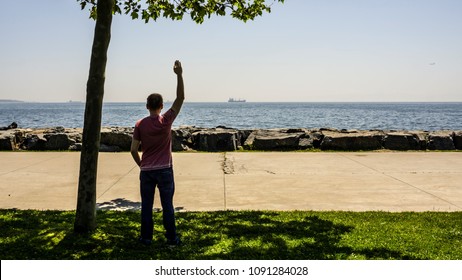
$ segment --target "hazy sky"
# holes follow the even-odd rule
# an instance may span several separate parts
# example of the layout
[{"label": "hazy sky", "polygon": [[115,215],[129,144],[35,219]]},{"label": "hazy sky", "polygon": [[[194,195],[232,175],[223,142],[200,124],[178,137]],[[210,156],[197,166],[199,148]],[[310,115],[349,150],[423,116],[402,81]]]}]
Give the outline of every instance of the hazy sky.
[{"label": "hazy sky", "polygon": [[[201,25],[195,24],[187,17],[181,22],[162,19],[156,22],[132,21],[127,15],[115,15],[106,74],[105,101],[143,101],[150,92],[161,92],[168,101],[174,99],[176,80],[172,68],[175,58],[183,62],[187,101],[199,102],[203,101],[224,102],[230,97],[241,98],[256,102],[271,101],[311,102],[320,101],[462,101],[462,0],[433,0],[362,0],[288,0],[283,4],[274,3],[271,14],[266,14],[252,22],[244,23],[228,17],[213,17]],[[22,0],[18,1],[3,1],[0,13],[0,99],[16,99],[28,101],[53,102],[73,100],[84,100],[94,25],[75,0]]]}]

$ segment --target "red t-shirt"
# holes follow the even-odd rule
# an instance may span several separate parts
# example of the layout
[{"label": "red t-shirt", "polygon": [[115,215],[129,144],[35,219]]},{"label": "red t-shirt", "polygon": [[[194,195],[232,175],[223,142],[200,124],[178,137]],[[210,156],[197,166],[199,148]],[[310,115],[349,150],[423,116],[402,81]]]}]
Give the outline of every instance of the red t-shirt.
[{"label": "red t-shirt", "polygon": [[172,167],[172,158],[171,147],[172,143],[171,126],[176,117],[176,113],[170,108],[165,114],[156,116],[155,117],[149,116],[137,121],[134,131],[133,138],[141,142],[142,155],[141,164],[141,170],[145,171],[162,169]]}]

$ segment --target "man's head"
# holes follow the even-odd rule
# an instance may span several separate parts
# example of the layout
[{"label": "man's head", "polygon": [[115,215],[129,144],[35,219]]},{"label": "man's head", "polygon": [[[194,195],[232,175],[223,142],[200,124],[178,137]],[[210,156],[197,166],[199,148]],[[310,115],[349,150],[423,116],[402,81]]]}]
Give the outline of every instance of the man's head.
[{"label": "man's head", "polygon": [[154,94],[150,94],[147,99],[147,103],[146,106],[148,110],[153,111],[161,110],[163,107],[163,100],[162,95],[161,95],[157,93],[152,93]]}]

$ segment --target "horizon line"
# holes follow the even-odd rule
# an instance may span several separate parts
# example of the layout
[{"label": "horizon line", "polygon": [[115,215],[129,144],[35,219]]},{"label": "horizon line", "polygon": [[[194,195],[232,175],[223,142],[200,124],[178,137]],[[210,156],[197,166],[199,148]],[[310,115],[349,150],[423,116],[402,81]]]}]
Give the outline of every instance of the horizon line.
[{"label": "horizon line", "polygon": [[[239,102],[236,104],[255,103],[462,103],[462,99],[458,101],[251,101]],[[66,103],[83,104],[87,101],[76,101],[72,100],[66,101],[31,101],[8,99],[0,99],[0,103]],[[235,104],[227,101],[186,101],[185,99],[184,103],[230,103]],[[145,101],[103,101],[103,103],[145,103]],[[163,102],[166,103],[174,103],[170,99]]]}]

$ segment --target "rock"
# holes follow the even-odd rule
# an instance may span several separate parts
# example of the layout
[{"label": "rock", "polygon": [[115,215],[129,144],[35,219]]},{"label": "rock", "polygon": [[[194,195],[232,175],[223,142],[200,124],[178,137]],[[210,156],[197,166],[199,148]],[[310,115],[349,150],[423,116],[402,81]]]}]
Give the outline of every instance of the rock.
[{"label": "rock", "polygon": [[312,139],[306,138],[300,138],[299,140],[298,147],[301,149],[309,149],[314,148],[313,142]]},{"label": "rock", "polygon": [[250,134],[244,144],[244,149],[257,150],[294,150],[299,149],[299,143],[301,136],[305,134],[304,132],[287,132],[287,130],[273,129],[268,130],[256,130]]},{"label": "rock", "polygon": [[65,133],[68,135],[69,139],[71,139],[77,142],[82,142],[82,135],[83,129],[81,128],[67,128],[69,129],[65,129]]},{"label": "rock", "polygon": [[341,131],[335,128],[323,128],[325,127],[319,129],[319,131],[323,133],[324,131],[333,132],[339,132]]},{"label": "rock", "polygon": [[221,151],[233,151],[237,150],[238,144],[238,135],[236,130],[224,129],[206,129],[206,130],[195,132],[192,135],[194,146],[196,150],[203,151],[208,151],[212,152]]},{"label": "rock", "polygon": [[47,140],[44,136],[43,134],[36,134],[28,133],[25,138],[21,145],[21,148],[27,150],[45,150],[45,146],[47,142]]},{"label": "rock", "polygon": [[172,129],[172,151],[176,152],[179,151],[184,151],[191,150],[192,144],[193,146],[192,135],[190,131],[190,128],[186,127],[182,127],[180,128]]},{"label": "rock", "polygon": [[81,151],[82,149],[82,143],[75,143],[75,144],[70,146],[69,149],[69,150],[74,151]]},{"label": "rock", "polygon": [[7,131],[0,131],[0,150],[17,150],[21,149],[21,146],[24,141],[25,137],[26,130],[22,129],[11,129]]},{"label": "rock", "polygon": [[5,150],[9,151],[14,150],[16,145],[15,141],[15,137],[14,133],[8,132],[0,132],[0,150]]},{"label": "rock", "polygon": [[5,130],[16,129],[18,126],[16,122],[14,122],[12,123],[6,127],[0,127],[0,130]]},{"label": "rock", "polygon": [[26,135],[27,130],[20,129],[16,129],[14,132],[15,136],[15,149],[20,149],[21,147],[21,143],[23,143]]},{"label": "rock", "polygon": [[327,130],[323,130],[322,132],[324,136],[320,146],[321,150],[375,150],[383,148],[381,142],[384,133],[380,131],[370,131],[348,132],[344,133]]},{"label": "rock", "polygon": [[280,131],[284,133],[290,133],[288,134],[295,133],[306,133],[307,131],[306,129],[298,128],[289,128],[287,129],[281,129]]},{"label": "rock", "polygon": [[314,148],[320,148],[320,146],[324,137],[324,135],[319,131],[312,131],[309,133],[309,137],[312,139]]},{"label": "rock", "polygon": [[224,125],[222,125],[216,126],[216,129],[220,129],[233,130],[237,130],[235,129],[230,127],[222,126]]},{"label": "rock", "polygon": [[247,137],[243,144],[243,148],[247,150],[252,150],[253,148],[255,137],[257,134],[259,130],[255,130]]},{"label": "rock", "polygon": [[255,130],[251,129],[245,129],[241,130],[238,130],[238,141],[239,147],[242,147],[248,138]]},{"label": "rock", "polygon": [[454,132],[450,131],[435,131],[429,133],[428,138],[427,144],[427,148],[431,150],[454,150],[455,146],[452,137]]},{"label": "rock", "polygon": [[455,131],[457,132],[453,132],[453,139],[454,145],[457,150],[462,150],[462,131]]},{"label": "rock", "polygon": [[[427,149],[436,150],[462,150],[462,131],[435,131],[431,132],[423,131],[376,131],[340,130],[332,128],[325,128],[310,130],[302,128],[269,129],[255,130],[239,130],[222,126],[210,129],[191,126],[183,126],[172,130],[172,151],[185,151],[193,149],[212,152],[223,151],[233,151],[239,149],[241,145],[246,149],[275,151],[280,150],[293,150],[319,148],[326,150],[371,150],[384,148],[394,150],[423,150]],[[82,146],[82,128],[70,128],[56,127],[41,129],[18,129],[0,130],[0,150],[14,150],[18,149],[33,150],[69,150],[80,151]],[[130,150],[133,128],[127,127],[106,127],[101,130],[101,151],[113,152]]]},{"label": "rock", "polygon": [[420,141],[412,134],[404,131],[400,132],[392,132],[386,133],[386,134],[383,139],[383,145],[385,149],[396,150],[417,150],[421,149]]},{"label": "rock", "polygon": [[427,144],[428,132],[424,131],[408,131],[408,133],[412,134],[418,142],[419,144],[419,150],[426,150],[427,148]]},{"label": "rock", "polygon": [[129,151],[131,147],[132,138],[133,130],[129,128],[120,128],[114,127],[116,128],[103,128],[101,131],[101,135],[100,144],[103,144],[107,146],[115,146],[119,147],[121,151]]},{"label": "rock", "polygon": [[74,140],[69,139],[68,135],[64,133],[58,133],[54,134],[45,134],[44,137],[47,141],[46,141],[44,146],[45,150],[68,150],[70,146],[75,144]]},{"label": "rock", "polygon": [[298,145],[300,149],[304,149],[319,148],[321,143],[324,136],[320,131],[309,131],[300,136],[299,143],[299,145]]},{"label": "rock", "polygon": [[172,136],[172,151],[175,152],[186,151],[188,150],[188,146],[183,144],[181,140],[176,137]]},{"label": "rock", "polygon": [[57,127],[56,127],[45,129],[44,133],[47,134],[64,133],[65,133],[66,129],[63,127],[59,126]]}]

